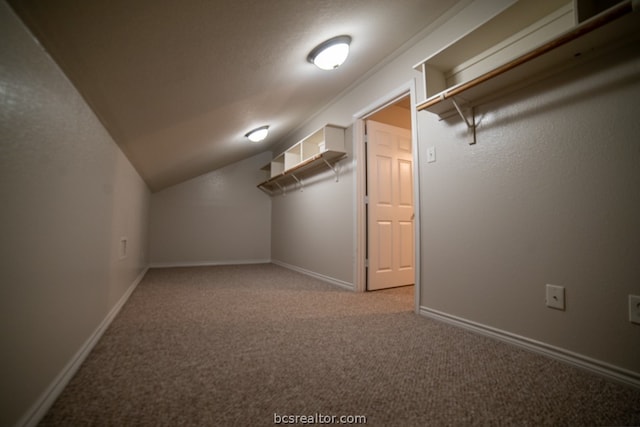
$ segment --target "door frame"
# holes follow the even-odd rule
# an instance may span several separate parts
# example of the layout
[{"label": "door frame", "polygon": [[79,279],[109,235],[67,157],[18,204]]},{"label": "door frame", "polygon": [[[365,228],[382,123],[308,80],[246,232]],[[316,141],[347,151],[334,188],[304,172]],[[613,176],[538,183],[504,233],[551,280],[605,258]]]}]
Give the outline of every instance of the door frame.
[{"label": "door frame", "polygon": [[414,277],[415,302],[414,306],[415,312],[419,314],[420,298],[420,200],[419,175],[419,161],[416,100],[416,83],[413,79],[368,105],[353,115],[354,121],[353,142],[356,174],[354,182],[355,190],[354,206],[355,218],[354,240],[356,251],[355,270],[354,275],[356,292],[366,292],[366,270],[365,261],[367,240],[365,198],[366,179],[365,132],[365,120],[375,113],[389,106],[405,96],[410,95],[411,132],[413,157],[414,207],[415,216],[414,223]]}]

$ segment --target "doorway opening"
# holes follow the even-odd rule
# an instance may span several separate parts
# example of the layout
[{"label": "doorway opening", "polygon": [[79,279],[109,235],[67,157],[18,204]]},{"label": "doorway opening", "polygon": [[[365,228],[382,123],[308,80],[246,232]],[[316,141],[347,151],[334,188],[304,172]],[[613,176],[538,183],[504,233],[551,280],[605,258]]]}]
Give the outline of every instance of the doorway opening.
[{"label": "doorway opening", "polygon": [[358,261],[356,274],[357,290],[369,291],[413,286],[416,312],[419,306],[419,243],[417,159],[417,135],[415,127],[415,84],[411,82],[356,116],[355,137],[358,165],[358,179],[356,184],[357,216],[356,244]]},{"label": "doorway opening", "polygon": [[407,96],[366,118],[365,123],[366,181],[366,201],[365,205],[367,229],[367,291],[377,290],[414,285],[414,242],[413,159],[411,137],[411,118],[409,97]]}]

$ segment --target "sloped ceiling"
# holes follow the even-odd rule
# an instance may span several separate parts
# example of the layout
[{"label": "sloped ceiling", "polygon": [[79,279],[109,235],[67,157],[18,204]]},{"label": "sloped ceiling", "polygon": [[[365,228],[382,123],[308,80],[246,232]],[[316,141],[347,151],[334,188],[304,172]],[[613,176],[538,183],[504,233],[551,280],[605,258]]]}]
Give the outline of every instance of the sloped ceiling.
[{"label": "sloped ceiling", "polygon": [[[451,0],[70,0],[8,0],[13,8],[78,89],[152,190],[156,191],[269,149],[376,65],[390,55],[456,3]],[[343,33],[352,36],[351,56],[340,69],[327,72],[318,69],[305,60],[309,51],[324,40]],[[250,143],[243,135],[250,130],[264,124],[271,125],[269,138],[261,143]]]}]

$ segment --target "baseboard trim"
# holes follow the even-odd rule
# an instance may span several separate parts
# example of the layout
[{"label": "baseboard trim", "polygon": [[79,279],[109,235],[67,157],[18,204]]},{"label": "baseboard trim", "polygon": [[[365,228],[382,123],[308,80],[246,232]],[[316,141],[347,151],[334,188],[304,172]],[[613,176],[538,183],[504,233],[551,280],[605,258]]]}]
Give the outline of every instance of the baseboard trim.
[{"label": "baseboard trim", "polygon": [[616,382],[640,389],[640,374],[584,355],[499,329],[475,322],[426,307],[420,306],[420,314],[426,317],[469,330],[535,352],[586,370]]},{"label": "baseboard trim", "polygon": [[16,423],[16,427],[33,427],[37,425],[66,386],[119,312],[135,289],[141,281],[148,270],[147,266],[136,278],[133,282],[99,325],[76,353],[38,399],[21,419]]},{"label": "baseboard trim", "polygon": [[355,291],[355,287],[353,283],[351,283],[338,279],[315,272],[293,265],[277,260],[271,260],[271,263],[275,264],[280,266],[300,273],[308,276],[316,278],[323,281],[340,287],[351,291]]},{"label": "baseboard trim", "polygon": [[232,265],[261,264],[266,264],[271,263],[270,259],[245,259],[241,260],[235,260],[213,261],[200,261],[178,262],[154,262],[150,264],[150,268],[164,268],[187,267],[213,266]]}]

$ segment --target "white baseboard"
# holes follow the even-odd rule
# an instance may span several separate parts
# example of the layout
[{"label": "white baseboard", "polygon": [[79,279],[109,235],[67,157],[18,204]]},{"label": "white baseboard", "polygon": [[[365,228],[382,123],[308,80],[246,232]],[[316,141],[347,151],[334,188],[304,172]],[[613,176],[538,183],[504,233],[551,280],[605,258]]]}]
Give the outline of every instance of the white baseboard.
[{"label": "white baseboard", "polygon": [[348,290],[355,291],[355,287],[353,283],[351,283],[318,273],[296,266],[276,260],[271,260],[272,263],[291,270],[310,276],[331,284],[344,288]]},{"label": "white baseboard", "polygon": [[577,353],[522,336],[455,316],[436,310],[421,306],[420,311],[421,315],[459,327],[512,344],[525,349],[550,357],[607,378],[614,381],[640,389],[640,373],[632,371]]},{"label": "white baseboard", "polygon": [[98,341],[129,298],[148,270],[148,266],[140,273],[92,334],[61,371],[38,399],[21,419],[16,423],[16,427],[33,427],[37,425],[72,378]]},{"label": "white baseboard", "polygon": [[185,267],[213,266],[230,265],[260,264],[266,264],[271,263],[270,259],[245,259],[241,260],[235,260],[213,261],[203,261],[181,262],[153,262],[150,264],[150,268],[162,268]]}]

